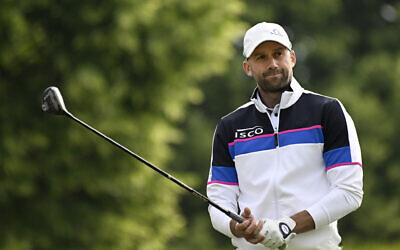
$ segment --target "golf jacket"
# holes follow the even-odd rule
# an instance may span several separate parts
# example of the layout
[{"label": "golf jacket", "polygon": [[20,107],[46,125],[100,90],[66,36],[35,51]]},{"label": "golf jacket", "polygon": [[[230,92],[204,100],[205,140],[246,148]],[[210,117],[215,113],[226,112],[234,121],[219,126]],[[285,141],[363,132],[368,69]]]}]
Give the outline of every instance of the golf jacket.
[{"label": "golf jacket", "polygon": [[[257,88],[253,93],[251,101],[220,119],[214,134],[211,164],[207,186],[207,194],[210,199],[228,210],[239,213],[246,207],[250,208],[256,221],[265,218],[278,219],[284,216],[291,216],[303,210],[308,211],[315,223],[316,229],[296,235],[289,243],[288,249],[337,249],[341,239],[337,229],[337,220],[359,207],[363,196],[363,174],[360,147],[353,121],[340,102],[336,99],[320,95],[303,89],[293,77],[290,86],[292,90],[283,92],[280,103],[272,112],[267,111],[266,106],[260,101]],[[233,239],[231,243],[239,249],[268,249],[260,244],[256,245],[249,243],[243,238],[237,238],[231,233],[229,225],[230,218],[213,207],[208,206],[213,228]]]}]

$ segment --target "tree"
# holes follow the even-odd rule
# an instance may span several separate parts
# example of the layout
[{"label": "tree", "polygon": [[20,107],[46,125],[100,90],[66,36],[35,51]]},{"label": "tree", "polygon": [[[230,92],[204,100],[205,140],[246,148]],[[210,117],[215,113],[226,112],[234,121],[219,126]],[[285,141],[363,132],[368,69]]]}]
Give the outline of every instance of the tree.
[{"label": "tree", "polygon": [[49,85],[57,85],[63,94],[68,109],[78,117],[160,166],[171,160],[170,142],[178,143],[182,135],[175,126],[184,116],[187,105],[199,99],[198,81],[223,70],[232,50],[230,42],[242,26],[237,17],[241,4],[237,1],[208,0],[190,1],[168,0],[132,1],[128,0],[108,1],[77,0],[67,1],[13,1],[1,0],[0,28],[3,38],[0,42],[0,98],[1,102],[0,161],[0,249],[164,249],[166,241],[183,231],[184,219],[176,205],[180,189],[128,157],[86,130],[63,118],[46,116],[40,110],[41,92]]}]

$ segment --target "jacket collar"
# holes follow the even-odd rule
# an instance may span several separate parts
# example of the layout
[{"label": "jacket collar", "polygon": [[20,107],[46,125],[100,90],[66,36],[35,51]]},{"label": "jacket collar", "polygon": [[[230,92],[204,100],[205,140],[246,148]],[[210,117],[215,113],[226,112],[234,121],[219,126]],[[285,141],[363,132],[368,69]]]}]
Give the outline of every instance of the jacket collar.
[{"label": "jacket collar", "polygon": [[[304,90],[294,77],[292,77],[292,82],[291,80],[290,86],[291,90],[289,91],[284,91],[282,94],[280,104],[280,109],[285,109],[291,106],[295,103],[296,103],[304,91]],[[267,112],[262,102],[258,100],[257,95],[259,95],[258,87],[257,89],[256,87],[251,97],[251,100],[259,111],[264,113]]]}]

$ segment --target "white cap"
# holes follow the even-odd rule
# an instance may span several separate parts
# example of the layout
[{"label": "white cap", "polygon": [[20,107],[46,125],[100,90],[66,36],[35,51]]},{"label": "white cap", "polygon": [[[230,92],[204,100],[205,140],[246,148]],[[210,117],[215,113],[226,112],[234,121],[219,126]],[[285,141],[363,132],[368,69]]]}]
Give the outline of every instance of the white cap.
[{"label": "white cap", "polygon": [[249,29],[246,33],[244,37],[243,46],[243,54],[245,58],[249,58],[258,45],[259,45],[263,42],[268,41],[273,41],[277,42],[281,44],[290,50],[291,50],[292,46],[288,36],[283,27],[278,24],[272,23],[263,22],[255,25]]}]

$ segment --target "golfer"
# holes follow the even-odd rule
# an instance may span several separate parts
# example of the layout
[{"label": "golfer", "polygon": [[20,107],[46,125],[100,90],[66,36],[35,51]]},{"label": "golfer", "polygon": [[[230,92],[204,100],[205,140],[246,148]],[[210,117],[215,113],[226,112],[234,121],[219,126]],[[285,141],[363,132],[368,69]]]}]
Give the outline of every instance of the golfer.
[{"label": "golfer", "polygon": [[250,101],[229,114],[221,118],[214,133],[211,165],[207,188],[208,197],[226,209],[237,212],[247,220],[239,224],[210,205],[209,212],[213,228],[231,238],[234,247],[241,250],[262,249],[340,249],[341,238],[337,228],[337,221],[360,206],[363,198],[363,174],[360,148],[354,123],[339,100],[305,90],[293,76],[293,68],[296,63],[296,56],[286,32],[279,24],[262,22],[252,27],[244,35],[243,64],[244,73],[254,78],[257,84]]}]

